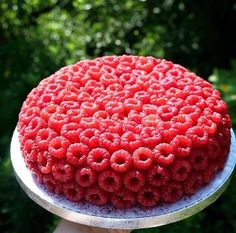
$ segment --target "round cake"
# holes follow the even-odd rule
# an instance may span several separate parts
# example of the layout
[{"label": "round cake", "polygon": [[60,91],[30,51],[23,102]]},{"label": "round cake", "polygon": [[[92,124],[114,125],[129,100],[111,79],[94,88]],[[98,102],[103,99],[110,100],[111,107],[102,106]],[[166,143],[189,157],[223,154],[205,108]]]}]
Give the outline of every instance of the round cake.
[{"label": "round cake", "polygon": [[184,195],[191,195],[210,182],[218,171],[223,169],[229,152],[231,123],[225,102],[221,100],[219,91],[213,89],[211,84],[181,66],[165,60],[152,57],[132,56],[124,55],[122,56],[106,56],[91,60],[85,60],[63,68],[54,74],[40,82],[38,86],[31,91],[22,106],[17,126],[22,155],[27,167],[35,176],[38,182],[52,194],[60,195],[74,202],[84,201],[99,206],[109,204],[121,209],[135,206],[146,207],[154,207],[161,203],[174,203]]}]

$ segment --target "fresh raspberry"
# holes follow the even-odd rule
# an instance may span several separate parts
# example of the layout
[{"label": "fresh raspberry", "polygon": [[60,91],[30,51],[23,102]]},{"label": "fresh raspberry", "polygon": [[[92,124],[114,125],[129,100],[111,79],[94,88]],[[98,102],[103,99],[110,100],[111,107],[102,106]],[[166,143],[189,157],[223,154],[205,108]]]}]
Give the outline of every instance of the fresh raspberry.
[{"label": "fresh raspberry", "polygon": [[186,101],[189,105],[193,105],[199,107],[201,109],[203,109],[205,106],[205,100],[201,97],[197,95],[190,95],[186,98]]},{"label": "fresh raspberry", "polygon": [[82,129],[81,129],[79,124],[74,122],[70,122],[72,123],[68,123],[62,126],[61,132],[61,136],[62,136],[69,140],[71,143],[75,143],[79,142],[80,133],[82,132]]},{"label": "fresh raspberry", "polygon": [[209,159],[216,159],[220,156],[221,152],[221,148],[220,147],[219,142],[216,138],[212,137],[214,138],[209,138],[209,140],[207,144],[207,154]]},{"label": "fresh raspberry", "polygon": [[174,125],[174,123],[173,125],[171,121],[165,122],[161,122],[160,120],[159,125],[157,125],[156,130],[158,132],[160,132],[162,138],[162,142],[166,143],[170,143],[173,139],[175,137],[179,134],[178,128],[177,130]]},{"label": "fresh raspberry", "polygon": [[37,132],[41,129],[45,127],[45,124],[44,119],[43,121],[40,117],[36,117],[32,119],[26,127],[24,131],[24,132],[28,139],[29,138],[35,138],[37,134]]},{"label": "fresh raspberry", "polygon": [[112,193],[116,192],[116,191],[120,190],[120,189],[122,185],[122,179],[120,175],[116,172],[112,170],[106,170],[101,172],[98,177],[98,184],[100,188],[101,188],[105,191]]},{"label": "fresh raspberry", "polygon": [[67,182],[69,183],[64,183],[63,186],[63,191],[67,199],[71,201],[76,202],[82,200],[84,196],[84,190],[83,188],[78,186],[76,183],[72,182]]},{"label": "fresh raspberry", "polygon": [[138,192],[145,184],[145,178],[144,174],[136,170],[130,170],[126,173],[125,174],[123,182],[126,188],[131,191],[136,192]]},{"label": "fresh raspberry", "polygon": [[200,126],[205,125],[203,126],[204,128],[207,132],[209,136],[214,136],[217,130],[217,124],[211,120],[204,116],[201,116],[198,120],[199,127]]},{"label": "fresh raspberry", "polygon": [[132,158],[133,158],[133,163],[135,168],[139,170],[147,170],[152,166],[154,158],[152,151],[150,149],[143,147],[141,147],[134,151]]},{"label": "fresh raspberry", "polygon": [[178,116],[174,116],[171,121],[172,121],[176,129],[178,129],[179,133],[180,134],[182,135],[183,134],[191,127],[193,123],[191,117],[188,116],[183,114],[181,115],[179,114]]},{"label": "fresh raspberry", "polygon": [[127,209],[132,207],[136,204],[136,200],[135,195],[134,193],[126,189],[122,189],[118,191],[113,193],[111,197],[111,201],[114,206],[120,209]]},{"label": "fresh raspberry", "polygon": [[168,166],[174,162],[175,156],[173,153],[173,147],[169,144],[165,143],[161,143],[155,147],[154,150],[154,156],[157,163],[161,166]]},{"label": "fresh raspberry", "polygon": [[158,107],[153,104],[144,104],[143,107],[142,112],[147,115],[152,114],[156,114],[157,112]]},{"label": "fresh raspberry", "polygon": [[35,140],[39,150],[42,151],[46,150],[48,149],[48,145],[51,140],[57,136],[56,132],[55,132],[52,130],[48,128],[42,128],[44,129],[40,129],[37,133],[36,138]]},{"label": "fresh raspberry", "polygon": [[180,159],[182,160],[176,160],[174,164],[172,165],[170,169],[171,173],[172,180],[179,181],[185,181],[192,169],[191,163],[186,160]]},{"label": "fresh raspberry", "polygon": [[207,144],[208,139],[208,135],[207,131],[203,128],[199,126],[195,126],[193,127],[188,129],[186,133],[186,136],[190,138],[192,141],[193,146],[200,147],[205,145],[206,144]]},{"label": "fresh raspberry", "polygon": [[55,132],[60,133],[62,128],[64,124],[68,123],[68,117],[64,114],[54,114],[51,116],[50,117],[48,121],[48,127],[54,130]]},{"label": "fresh raspberry", "polygon": [[157,115],[153,114],[149,114],[148,116],[143,117],[142,121],[142,125],[147,126],[151,126],[156,127],[158,123],[160,120],[160,119]]},{"label": "fresh raspberry", "polygon": [[193,172],[195,173],[191,173],[191,175],[185,180],[184,185],[184,192],[189,195],[191,195],[195,193],[203,184],[203,178],[202,174],[201,174],[198,172]]},{"label": "fresh raspberry", "polygon": [[121,148],[123,148],[123,149],[128,151],[132,153],[134,151],[142,145],[142,142],[138,134],[135,134],[129,131],[129,132],[124,133],[121,138]]},{"label": "fresh raspberry", "polygon": [[192,142],[189,138],[183,135],[177,135],[171,142],[170,144],[173,146],[175,153],[176,156],[181,158],[189,156],[190,152],[191,152]]},{"label": "fresh raspberry", "polygon": [[134,94],[134,98],[138,99],[139,100],[144,104],[148,104],[150,100],[150,96],[147,92],[143,91],[139,91]]},{"label": "fresh raspberry", "polygon": [[140,205],[144,207],[152,207],[156,206],[156,205],[161,198],[161,195],[160,190],[147,186],[144,187],[140,189],[137,195],[137,200]]},{"label": "fresh raspberry", "polygon": [[156,165],[149,170],[147,174],[147,180],[149,184],[156,187],[160,187],[165,185],[169,182],[170,178],[170,176],[168,170],[166,168]]},{"label": "fresh raspberry", "polygon": [[140,100],[133,98],[128,98],[130,99],[126,99],[124,102],[124,107],[126,112],[128,113],[132,110],[137,110],[135,111],[140,112],[142,109],[142,102]]},{"label": "fresh raspberry", "polygon": [[165,202],[169,203],[173,203],[180,199],[182,197],[183,193],[183,188],[180,182],[173,181],[169,183],[164,187],[162,191],[162,200]]},{"label": "fresh raspberry", "polygon": [[205,170],[208,166],[208,154],[206,154],[206,151],[200,149],[196,149],[194,150],[193,150],[190,157],[190,161],[192,165],[193,169],[198,170]]},{"label": "fresh raspberry", "polygon": [[111,153],[119,149],[120,147],[120,136],[118,134],[114,133],[107,133],[109,132],[100,134],[99,143],[100,147],[107,149],[110,153]]},{"label": "fresh raspberry", "polygon": [[195,106],[187,106],[189,105],[182,107],[179,112],[179,114],[183,114],[188,115],[190,116],[193,122],[196,122],[198,119],[201,113],[201,109]]},{"label": "fresh raspberry", "polygon": [[110,160],[111,167],[114,171],[121,172],[125,172],[129,170],[131,168],[132,164],[132,158],[129,152],[128,152],[124,150],[119,150],[115,152],[114,152],[111,157]]},{"label": "fresh raspberry", "polygon": [[99,143],[99,130],[91,128],[87,129],[86,129],[80,133],[79,138],[80,142],[87,145],[90,149],[98,147]]},{"label": "fresh raspberry", "polygon": [[105,106],[105,111],[110,115],[114,115],[112,114],[118,113],[122,115],[123,116],[125,110],[124,105],[123,103],[115,101],[109,101]]},{"label": "fresh raspberry", "polygon": [[81,109],[85,110],[88,115],[88,116],[92,116],[98,109],[98,105],[97,107],[96,103],[88,102],[83,102],[81,105]]},{"label": "fresh raspberry", "polygon": [[48,145],[48,150],[51,155],[55,158],[59,159],[64,158],[66,157],[66,153],[68,148],[70,144],[70,142],[65,138],[61,136],[57,136],[50,141]]},{"label": "fresh raspberry", "polygon": [[102,171],[108,168],[110,164],[110,155],[108,151],[102,148],[96,148],[92,150],[91,150],[88,155],[87,160],[88,165],[94,170],[97,171]]},{"label": "fresh raspberry", "polygon": [[109,115],[108,114],[107,112],[103,110],[98,110],[100,111],[95,112],[93,116],[94,118],[101,119],[107,119]]},{"label": "fresh raspberry", "polygon": [[81,169],[76,172],[75,177],[75,181],[82,187],[89,187],[96,183],[97,179],[97,176],[96,172],[89,168],[84,167],[84,168]]},{"label": "fresh raspberry", "polygon": [[109,199],[109,195],[104,191],[98,187],[97,186],[93,186],[86,189],[84,197],[85,197],[86,201],[87,201],[92,204],[99,206],[101,206],[107,204]]},{"label": "fresh raspberry", "polygon": [[172,107],[168,105],[163,105],[159,107],[157,112],[158,112],[159,117],[164,121],[168,121],[172,119],[176,114],[177,116],[178,110],[176,107]]},{"label": "fresh raspberry", "polygon": [[73,179],[74,175],[74,171],[72,167],[68,164],[64,163],[66,162],[62,160],[61,161],[55,162],[53,166],[52,167],[52,173],[55,179],[61,182],[67,182]]},{"label": "fresh raspberry", "polygon": [[96,119],[92,117],[83,117],[80,121],[79,125],[80,123],[80,125],[84,130],[89,128],[93,128],[98,129],[99,127],[99,121]]},{"label": "fresh raspberry", "polygon": [[48,191],[53,193],[60,194],[62,193],[63,189],[63,187],[61,183],[54,178],[52,174],[44,174],[42,178],[42,182],[45,186]]},{"label": "fresh raspberry", "polygon": [[53,160],[50,154],[46,151],[40,151],[37,155],[37,161],[39,169],[43,174],[47,174],[51,173],[53,164]]},{"label": "fresh raspberry", "polygon": [[68,147],[66,155],[66,160],[67,158],[68,163],[74,166],[81,166],[85,164],[87,159],[87,156],[89,151],[89,147],[82,143],[75,143],[73,144],[72,144]]}]

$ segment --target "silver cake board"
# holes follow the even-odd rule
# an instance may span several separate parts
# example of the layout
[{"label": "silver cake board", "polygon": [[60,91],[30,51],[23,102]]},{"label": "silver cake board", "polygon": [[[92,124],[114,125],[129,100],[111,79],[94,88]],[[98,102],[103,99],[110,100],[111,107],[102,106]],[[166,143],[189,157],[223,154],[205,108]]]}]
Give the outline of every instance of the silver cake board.
[{"label": "silver cake board", "polygon": [[114,229],[136,229],[154,227],[169,224],[189,217],[204,209],[216,200],[224,191],[228,185],[234,169],[236,161],[236,144],[235,135],[231,129],[231,143],[230,152],[224,169],[217,174],[210,184],[202,188],[195,194],[191,196],[185,196],[177,202],[173,204],[162,204],[157,207],[149,209],[142,209],[137,207],[126,210],[119,210],[109,205],[101,207],[99,207],[86,203],[73,203],[59,196],[53,195],[45,190],[45,188],[36,183],[33,176],[26,166],[21,154],[17,131],[15,129],[11,143],[11,159],[16,177],[20,185],[30,198],[42,207],[54,214],[72,222],[94,227]]}]

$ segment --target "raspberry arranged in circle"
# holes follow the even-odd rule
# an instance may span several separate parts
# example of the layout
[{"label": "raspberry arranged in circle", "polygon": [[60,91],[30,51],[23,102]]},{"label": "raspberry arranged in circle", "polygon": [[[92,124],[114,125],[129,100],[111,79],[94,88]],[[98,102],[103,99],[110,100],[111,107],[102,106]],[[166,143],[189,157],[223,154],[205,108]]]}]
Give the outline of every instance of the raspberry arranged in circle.
[{"label": "raspberry arranged in circle", "polygon": [[20,146],[26,165],[49,192],[60,195],[74,202],[84,201],[97,206],[111,204],[117,208],[126,209],[134,206],[147,207],[154,207],[162,203],[172,203],[177,201],[184,195],[193,195],[203,186],[211,182],[217,172],[223,169],[228,156],[231,140],[230,130],[231,123],[226,104],[221,99],[219,91],[213,89],[211,84],[181,66],[165,60],[148,57],[122,55],[124,56],[106,56],[91,60],[85,60],[61,69],[54,74],[40,82],[38,86],[30,92],[22,107],[17,127],[19,135]]}]

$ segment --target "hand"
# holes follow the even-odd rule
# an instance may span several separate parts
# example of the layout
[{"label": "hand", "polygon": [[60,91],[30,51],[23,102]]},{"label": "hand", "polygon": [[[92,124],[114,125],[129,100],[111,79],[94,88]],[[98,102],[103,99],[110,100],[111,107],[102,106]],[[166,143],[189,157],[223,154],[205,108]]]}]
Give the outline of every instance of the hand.
[{"label": "hand", "polygon": [[53,233],[129,233],[132,231],[130,230],[121,230],[109,229],[93,227],[79,224],[68,221],[64,219],[62,219]]}]

